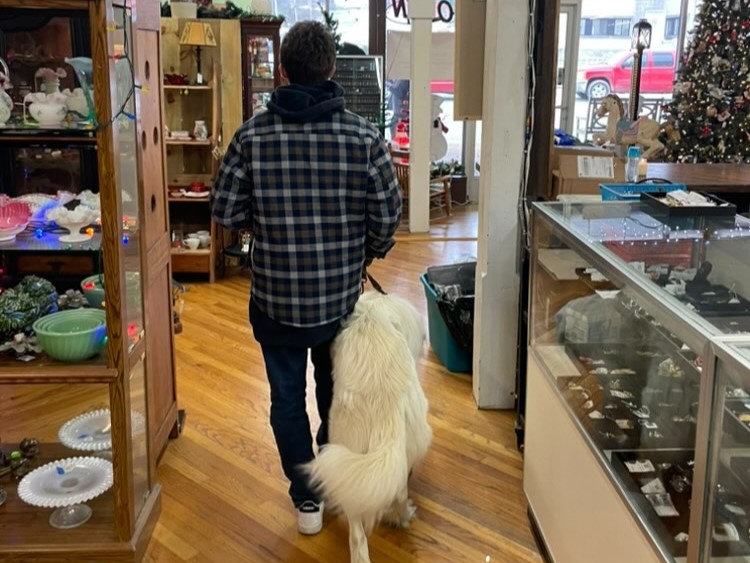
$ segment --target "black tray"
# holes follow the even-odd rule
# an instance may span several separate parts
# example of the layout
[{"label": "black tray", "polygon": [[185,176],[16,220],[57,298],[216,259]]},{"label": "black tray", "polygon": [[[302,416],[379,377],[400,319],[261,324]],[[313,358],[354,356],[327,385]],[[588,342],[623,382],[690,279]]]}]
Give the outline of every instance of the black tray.
[{"label": "black tray", "polygon": [[640,200],[646,204],[644,211],[657,220],[673,228],[689,230],[706,228],[708,226],[724,226],[729,227],[735,224],[737,209],[735,205],[713,195],[697,192],[715,202],[717,206],[695,207],[674,207],[666,205],[659,197],[643,192]]},{"label": "black tray", "polygon": [[734,218],[737,214],[737,206],[713,195],[699,192],[696,192],[717,204],[714,206],[702,206],[677,207],[666,205],[661,198],[647,192],[641,192],[641,200],[647,203],[650,208],[663,215],[670,217],[730,217]]}]

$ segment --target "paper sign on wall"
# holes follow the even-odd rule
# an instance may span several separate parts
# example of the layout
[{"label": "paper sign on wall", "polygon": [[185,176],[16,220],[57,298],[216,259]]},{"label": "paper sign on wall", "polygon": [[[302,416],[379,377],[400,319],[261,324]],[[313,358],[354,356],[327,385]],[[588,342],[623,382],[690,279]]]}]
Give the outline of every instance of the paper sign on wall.
[{"label": "paper sign on wall", "polygon": [[614,179],[614,163],[613,158],[609,157],[579,156],[577,158],[578,178],[593,178]]}]

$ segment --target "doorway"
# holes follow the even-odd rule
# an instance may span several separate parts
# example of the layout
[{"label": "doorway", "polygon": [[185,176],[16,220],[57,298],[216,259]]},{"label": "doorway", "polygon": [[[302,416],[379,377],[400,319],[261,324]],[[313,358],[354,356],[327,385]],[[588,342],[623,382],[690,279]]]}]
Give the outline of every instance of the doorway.
[{"label": "doorway", "polygon": [[555,115],[554,124],[555,129],[561,129],[567,132],[573,132],[573,124],[576,96],[576,82],[581,13],[581,0],[562,0],[558,22],[557,70],[556,77]]}]

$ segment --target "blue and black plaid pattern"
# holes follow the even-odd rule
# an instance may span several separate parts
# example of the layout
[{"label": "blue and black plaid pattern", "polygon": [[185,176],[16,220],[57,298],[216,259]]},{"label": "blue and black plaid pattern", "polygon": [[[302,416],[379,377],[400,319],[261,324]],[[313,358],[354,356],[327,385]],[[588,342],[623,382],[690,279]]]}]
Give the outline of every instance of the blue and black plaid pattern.
[{"label": "blue and black plaid pattern", "polygon": [[359,294],[362,269],[367,259],[384,257],[394,243],[393,237],[401,219],[402,197],[387,147],[375,127],[364,119],[348,111],[336,111],[315,122],[299,123],[285,121],[276,114],[265,112],[255,116],[237,131],[223,159],[212,195],[212,213],[218,223],[230,229],[250,228],[254,235],[251,259],[253,278],[252,295],[257,304],[268,316],[281,323],[302,327],[318,326],[341,318],[352,310]]}]

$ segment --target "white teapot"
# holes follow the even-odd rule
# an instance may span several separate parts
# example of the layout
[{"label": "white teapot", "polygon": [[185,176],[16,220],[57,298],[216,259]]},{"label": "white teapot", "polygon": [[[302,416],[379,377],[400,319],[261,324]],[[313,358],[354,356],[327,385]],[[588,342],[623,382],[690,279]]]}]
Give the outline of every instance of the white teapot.
[{"label": "white teapot", "polygon": [[29,114],[43,127],[60,127],[68,112],[67,101],[68,98],[63,94],[58,92],[47,94],[40,92],[35,92],[27,95],[24,99],[24,119],[26,116],[27,103]]}]

